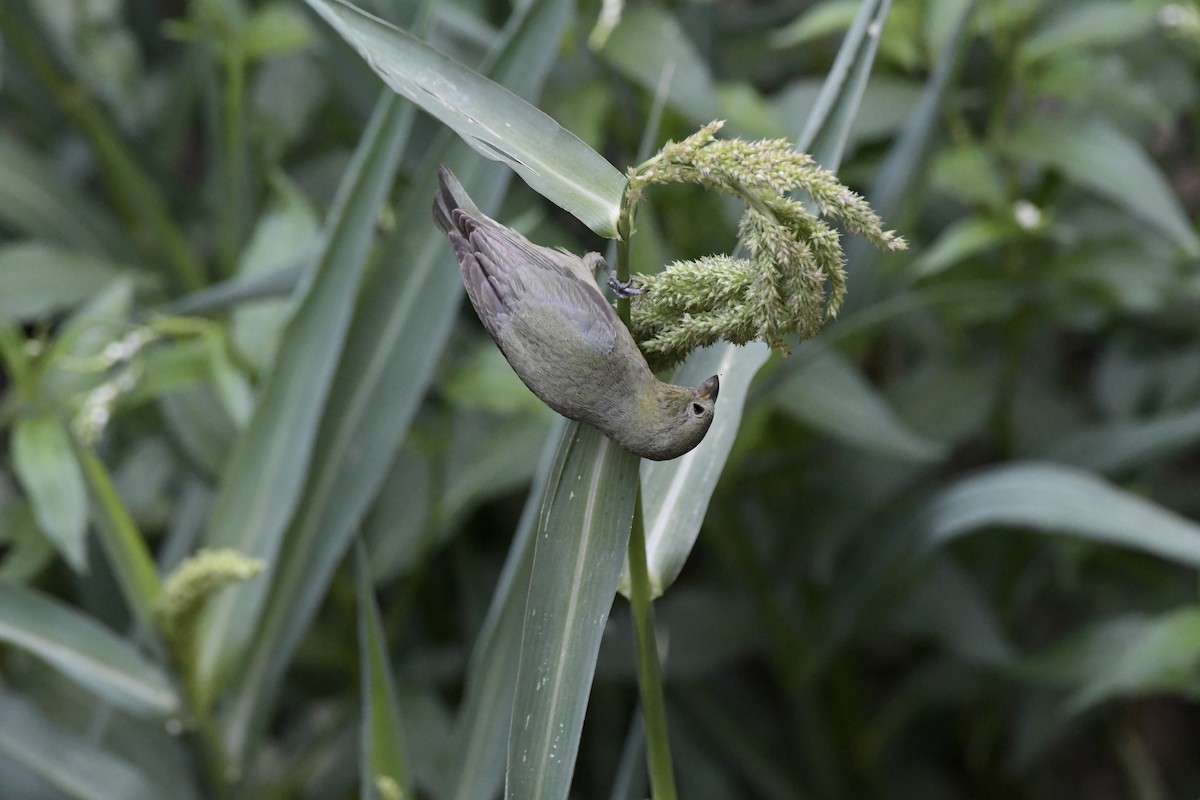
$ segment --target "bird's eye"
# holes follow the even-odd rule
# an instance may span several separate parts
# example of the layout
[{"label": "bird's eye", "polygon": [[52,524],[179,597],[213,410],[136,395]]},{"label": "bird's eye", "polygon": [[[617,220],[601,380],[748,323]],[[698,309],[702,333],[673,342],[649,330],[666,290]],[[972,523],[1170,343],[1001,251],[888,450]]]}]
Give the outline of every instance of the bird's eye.
[{"label": "bird's eye", "polygon": [[702,416],[704,412],[704,409],[702,405],[698,403],[693,403],[691,409],[694,416]]}]

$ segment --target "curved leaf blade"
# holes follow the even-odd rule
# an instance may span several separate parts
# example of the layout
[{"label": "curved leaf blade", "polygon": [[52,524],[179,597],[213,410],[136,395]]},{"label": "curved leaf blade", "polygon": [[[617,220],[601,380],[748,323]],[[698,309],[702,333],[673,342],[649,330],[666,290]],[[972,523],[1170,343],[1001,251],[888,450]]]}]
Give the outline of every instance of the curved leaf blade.
[{"label": "curved leaf blade", "polygon": [[[306,281],[301,284],[299,305],[285,329],[273,369],[247,429],[237,441],[214,502],[205,537],[208,547],[233,547],[247,555],[274,562],[287,525],[300,499],[321,415],[349,325],[371,245],[378,212],[388,194],[411,118],[393,96],[384,94],[349,167],[327,219],[320,252]],[[231,586],[209,604],[198,645],[198,670],[207,684],[224,674],[251,642],[271,580],[261,580]]]},{"label": "curved leaf blade", "polygon": [[31,705],[14,696],[0,693],[0,751],[21,764],[68,797],[78,800],[155,800],[162,797],[161,791],[143,774],[127,762],[82,737],[55,726]]},{"label": "curved leaf blade", "polygon": [[1006,465],[966,478],[937,495],[923,510],[915,522],[928,546],[941,546],[956,538],[994,525],[1018,526],[1044,532],[1071,534],[1093,542],[1125,546],[1193,567],[1200,566],[1200,524],[1108,483],[1083,470],[1046,463],[1029,462]]},{"label": "curved leaf blade", "polygon": [[[364,548],[359,547],[357,556],[358,619],[361,674],[362,738],[360,765],[361,797],[365,800],[381,800],[398,792],[400,797],[412,797],[411,777],[408,768],[396,688],[393,682],[380,613],[373,594],[373,584]],[[387,786],[387,792],[381,790],[380,786]]]},{"label": "curved leaf blade", "polygon": [[141,715],[170,715],[178,710],[179,700],[165,672],[142,656],[131,642],[119,637],[90,618],[45,595],[15,586],[0,585],[0,639],[37,656],[77,682],[120,707]]},{"label": "curved leaf blade", "polygon": [[[716,483],[732,448],[742,416],[750,383],[754,375],[769,357],[770,351],[764,344],[756,342],[740,349],[725,344],[712,347],[693,355],[673,378],[681,385],[697,385],[712,375],[719,375],[721,383],[720,406],[708,433],[699,446],[678,459],[664,462],[643,461],[641,467],[642,497],[648,569],[653,597],[660,596],[679,574],[696,541]],[[621,576],[620,592],[628,596],[629,574],[627,564]]]},{"label": "curved leaf blade", "polygon": [[1200,254],[1200,239],[1165,177],[1139,144],[1116,127],[1102,120],[1054,119],[1041,118],[1032,121],[1015,133],[1005,148],[1015,159],[1059,170],[1079,185],[1090,189],[1167,236],[1190,257]]},{"label": "curved leaf blade", "polygon": [[567,797],[601,639],[625,557],[637,486],[639,458],[615,446],[594,428],[574,422],[566,427],[548,483],[535,542],[532,572],[525,611],[520,660],[509,739],[506,797],[516,800],[558,800]]},{"label": "curved leaf blade", "polygon": [[487,158],[508,164],[535,190],[571,213],[599,234],[611,238],[616,237],[616,223],[626,179],[616,168],[565,128],[503,86],[462,65],[413,36],[342,0],[306,0],[312,8],[360,53],[370,66],[391,88],[452,128],[463,140]]},{"label": "curved leaf blade", "polygon": [[65,426],[52,411],[45,411],[30,415],[18,417],[14,425],[12,437],[13,468],[30,500],[38,523],[74,571],[81,572],[87,569],[85,536],[88,511],[87,492],[80,466],[73,451],[70,435]]},{"label": "curved leaf blade", "polygon": [[[231,686],[222,725],[232,752],[251,751],[281,676],[320,603],[352,535],[382,485],[403,436],[428,389],[464,290],[452,251],[426,212],[436,187],[436,164],[449,164],[485,212],[499,204],[511,176],[509,170],[494,168],[448,133],[427,155],[427,168],[411,184],[409,201],[423,212],[402,215],[403,222],[382,248],[380,267],[367,277],[361,295],[365,298],[355,314],[314,447],[314,462],[297,515],[287,532],[276,579],[242,671]],[[492,50],[492,74],[522,96],[536,95],[551,67],[554,43],[569,19],[570,5],[559,0],[537,0],[515,19]]]},{"label": "curved leaf blade", "polygon": [[[755,344],[742,349],[725,343],[692,354],[676,375],[713,374],[705,371],[716,366],[728,372],[721,376],[721,399],[713,428],[698,449],[681,458],[647,468],[655,483],[653,500],[648,491],[642,505],[648,526],[647,555],[652,586],[660,593],[670,586],[695,542],[704,516],[695,514],[694,509],[706,509],[729,454],[741,417],[741,404],[728,398],[744,398],[754,377],[766,359],[766,348]],[[800,141],[800,148],[811,147],[818,161],[835,170],[856,112],[890,4],[887,0],[868,1],[861,6],[860,15],[842,45],[838,59]]]}]

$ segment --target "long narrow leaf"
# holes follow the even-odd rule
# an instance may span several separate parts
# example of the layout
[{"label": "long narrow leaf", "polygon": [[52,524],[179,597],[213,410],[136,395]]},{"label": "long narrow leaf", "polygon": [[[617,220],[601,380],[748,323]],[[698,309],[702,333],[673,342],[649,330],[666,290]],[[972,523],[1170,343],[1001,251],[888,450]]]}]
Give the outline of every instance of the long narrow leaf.
[{"label": "long narrow leaf", "polygon": [[0,640],[21,648],[44,660],[77,682],[120,707],[141,715],[168,715],[176,712],[179,704],[177,696],[166,674],[158,667],[143,657],[132,643],[116,635],[90,618],[45,595],[15,586],[0,586]]},{"label": "long narrow leaf", "polygon": [[509,739],[506,797],[516,800],[557,800],[567,798],[601,639],[625,557],[638,479],[638,458],[614,445],[590,425],[568,424],[548,484],[537,533],[531,579],[524,620],[519,671]]},{"label": "long narrow leaf", "polygon": [[1200,238],[1167,179],[1139,143],[1111,124],[1100,120],[1040,119],[1032,120],[1014,134],[1005,147],[1014,159],[1059,170],[1073,181],[1107,198],[1131,215],[1156,228],[1192,258],[1200,253]]},{"label": "long narrow leaf", "polygon": [[[870,189],[869,197],[876,211],[892,225],[903,225],[914,206],[906,201],[917,179],[924,171],[937,127],[942,119],[942,108],[946,100],[947,88],[959,69],[969,41],[970,22],[979,4],[976,0],[964,4],[939,57],[933,73],[926,82],[920,99],[879,169]],[[868,241],[856,237],[847,242],[847,283],[852,287],[842,308],[842,322],[852,313],[880,299],[881,271],[873,267],[880,254]]]},{"label": "long narrow leaf", "polygon": [[67,797],[83,800],[158,800],[162,795],[152,782],[127,762],[75,734],[56,727],[32,706],[14,696],[0,693],[0,752],[24,766]]},{"label": "long narrow leaf", "polygon": [[[693,509],[706,509],[736,436],[748,386],[766,359],[765,349],[754,346],[741,348],[725,343],[693,354],[677,372],[676,383],[715,367],[721,374],[721,395],[713,426],[700,447],[685,457],[646,468],[653,481],[643,498],[643,512],[648,525],[647,555],[652,584],[659,593],[665,590],[680,570],[696,539],[704,516],[693,513]],[[820,136],[820,149],[812,154],[824,165],[835,170],[861,95],[861,86],[847,76],[865,78],[876,50],[863,42],[872,29],[878,37],[890,3],[885,0],[863,3],[861,18],[847,36],[838,60],[839,67],[829,77],[828,97],[818,105],[802,139]]]},{"label": "long narrow leaf", "polygon": [[[364,800],[375,800],[391,796],[410,797],[412,793],[396,691],[393,681],[381,619],[374,599],[371,575],[364,550],[359,547],[357,562],[359,653],[361,678],[362,734],[360,780],[360,797]],[[386,786],[388,794],[381,791],[380,786]]]},{"label": "long narrow leaf", "polygon": [[[344,179],[326,224],[324,244],[309,281],[301,287],[302,299],[285,331],[275,364],[248,428],[238,440],[214,503],[205,542],[212,547],[232,547],[273,564],[286,526],[300,497],[318,424],[350,318],[378,214],[390,188],[410,118],[390,94],[383,95]],[[199,644],[199,673],[209,685],[244,651],[252,636],[270,580],[256,580],[234,586],[211,603]]]},{"label": "long narrow leaf", "polygon": [[913,523],[928,546],[940,546],[957,537],[992,526],[1021,526],[1044,532],[1071,534],[1093,542],[1122,545],[1193,567],[1200,566],[1200,525],[1160,506],[1118,488],[1082,470],[1046,463],[1016,463],[989,470],[962,480],[933,498]]},{"label": "long narrow leaf", "polygon": [[619,171],[569,131],[507,89],[456,62],[416,38],[342,0],[307,0],[364,58],[392,88],[455,130],[460,137],[484,156],[506,163],[538,192],[564,208],[602,236],[614,237],[625,179]]},{"label": "long narrow leaf", "polygon": [[[718,411],[708,434],[698,447],[676,460],[641,463],[641,476],[648,566],[653,597],[658,597],[676,579],[695,543],[717,480],[732,448],[745,405],[746,397],[752,377],[770,356],[767,345],[755,342],[741,350],[728,345],[718,345],[693,355],[677,373],[674,380],[682,385],[696,385],[713,374],[720,375],[721,389]],[[622,594],[628,594],[628,569],[627,565],[620,581]]]},{"label": "long narrow leaf", "polygon": [[87,493],[80,466],[72,450],[70,435],[62,421],[51,410],[18,417],[12,429],[12,453],[13,467],[31,503],[39,525],[71,567],[78,572],[86,571],[86,545],[84,537],[88,512]]},{"label": "long narrow leaf", "polygon": [[465,695],[455,726],[453,741],[443,774],[449,787],[442,795],[455,800],[491,800],[503,780],[507,743],[520,658],[521,633],[533,560],[534,533],[537,527],[549,476],[557,461],[558,445],[567,423],[561,417],[547,441],[504,566],[485,620],[477,637],[467,671]]},{"label": "long narrow leaf", "polygon": [[[263,725],[281,675],[312,618],[352,535],[384,481],[396,450],[432,380],[437,360],[451,329],[463,291],[453,253],[428,216],[438,162],[448,163],[484,210],[497,206],[511,176],[506,170],[483,169],[484,159],[448,136],[426,156],[427,169],[412,182],[410,212],[402,215],[403,223],[383,248],[380,267],[368,277],[315,445],[314,469],[308,480],[300,510],[287,534],[276,580],[242,672],[231,687],[223,723],[231,753],[246,754]],[[570,5],[560,0],[538,0],[514,20],[492,53],[492,75],[523,96],[535,96],[551,67],[556,40],[570,17]]]}]

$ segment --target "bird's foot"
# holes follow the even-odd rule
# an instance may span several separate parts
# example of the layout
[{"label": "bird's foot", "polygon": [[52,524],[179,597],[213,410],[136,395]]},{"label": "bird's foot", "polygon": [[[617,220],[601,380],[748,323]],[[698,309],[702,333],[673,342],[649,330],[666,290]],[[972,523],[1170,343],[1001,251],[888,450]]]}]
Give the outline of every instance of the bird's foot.
[{"label": "bird's foot", "polygon": [[619,298],[626,299],[643,294],[645,290],[633,286],[633,279],[624,282],[619,280],[616,275],[615,271],[610,271],[609,275],[607,279],[607,284],[611,291]]},{"label": "bird's foot", "polygon": [[602,268],[607,274],[607,287],[619,298],[626,299],[643,294],[644,290],[633,286],[633,279],[626,281],[619,280],[615,269],[609,265],[599,253],[590,253],[584,256],[584,263],[592,269]]}]

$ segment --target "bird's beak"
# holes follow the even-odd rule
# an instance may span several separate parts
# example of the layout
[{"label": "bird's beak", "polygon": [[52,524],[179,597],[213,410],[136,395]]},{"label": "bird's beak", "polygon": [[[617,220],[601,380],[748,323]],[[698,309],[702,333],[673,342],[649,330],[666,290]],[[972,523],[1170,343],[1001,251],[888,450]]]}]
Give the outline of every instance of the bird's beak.
[{"label": "bird's beak", "polygon": [[716,400],[719,392],[719,381],[718,376],[714,375],[701,384],[696,388],[697,394],[700,399],[707,399]]}]

